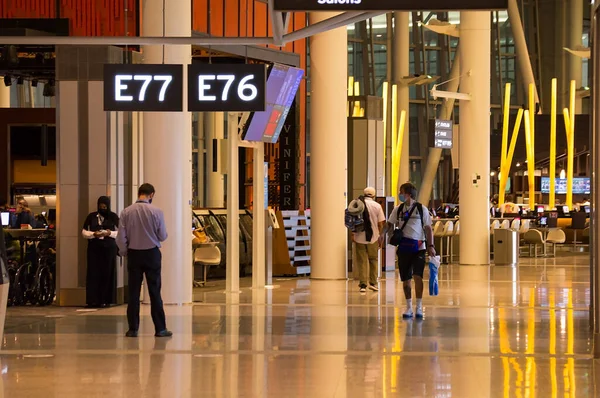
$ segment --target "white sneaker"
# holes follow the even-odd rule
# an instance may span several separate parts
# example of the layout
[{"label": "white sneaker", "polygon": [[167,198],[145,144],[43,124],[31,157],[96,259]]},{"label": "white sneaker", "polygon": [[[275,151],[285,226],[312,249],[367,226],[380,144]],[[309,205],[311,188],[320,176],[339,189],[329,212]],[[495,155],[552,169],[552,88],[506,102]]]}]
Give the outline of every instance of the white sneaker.
[{"label": "white sneaker", "polygon": [[414,315],[411,307],[408,307],[406,310],[402,315],[404,319],[412,319]]},{"label": "white sneaker", "polygon": [[423,307],[421,306],[417,306],[416,310],[416,314],[415,315],[417,319],[422,319],[424,318]]},{"label": "white sneaker", "polygon": [[366,288],[364,287],[360,287],[360,293],[366,293]]},{"label": "white sneaker", "polygon": [[378,285],[372,284],[369,287],[369,289],[375,292],[378,292],[379,290],[380,289],[376,286]]}]

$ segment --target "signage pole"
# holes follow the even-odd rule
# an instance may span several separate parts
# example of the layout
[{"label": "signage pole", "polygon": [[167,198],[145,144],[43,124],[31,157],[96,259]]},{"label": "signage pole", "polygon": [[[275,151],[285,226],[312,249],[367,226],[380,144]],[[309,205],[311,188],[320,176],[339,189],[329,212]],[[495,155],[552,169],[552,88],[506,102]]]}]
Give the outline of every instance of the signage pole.
[{"label": "signage pole", "polygon": [[265,174],[264,151],[264,143],[260,142],[253,148],[253,238],[253,272],[252,277],[253,281],[252,288],[264,288],[265,284],[265,215],[264,207],[265,197]]},{"label": "signage pole", "polygon": [[238,149],[239,145],[238,130],[238,112],[230,112],[227,114],[228,120],[228,156],[227,195],[227,221],[228,219],[226,242],[226,291],[229,293],[239,293],[239,234],[239,158]]}]

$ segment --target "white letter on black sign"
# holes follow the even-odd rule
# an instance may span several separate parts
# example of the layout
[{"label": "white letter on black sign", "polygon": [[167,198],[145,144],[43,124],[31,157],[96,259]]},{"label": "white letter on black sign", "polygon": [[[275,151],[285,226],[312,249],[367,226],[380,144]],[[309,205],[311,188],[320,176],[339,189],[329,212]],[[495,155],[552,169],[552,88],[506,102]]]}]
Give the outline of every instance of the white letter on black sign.
[{"label": "white letter on black sign", "polygon": [[217,80],[221,81],[226,80],[227,82],[223,90],[222,95],[222,101],[225,102],[228,100],[228,95],[230,88],[233,83],[235,79],[235,75],[218,75]]},{"label": "white letter on black sign", "polygon": [[198,76],[198,95],[199,101],[214,101],[216,100],[216,96],[208,95],[204,92],[212,87],[208,84],[204,84],[206,80],[215,80],[217,76],[213,75],[202,75]]},{"label": "white letter on black sign", "polygon": [[132,75],[116,75],[115,78],[115,100],[118,101],[132,101],[133,97],[132,96],[122,95],[122,91],[127,89],[129,87],[125,84],[122,84],[123,80],[124,81],[132,80]]},{"label": "white letter on black sign", "polygon": [[139,101],[144,103],[145,99],[145,94],[147,89],[149,85],[152,80],[152,76],[150,75],[136,75],[133,80],[140,81],[144,81],[139,93]]},{"label": "white letter on black sign", "polygon": [[157,81],[163,81],[163,84],[159,94],[159,101],[162,102],[164,101],[167,89],[172,80],[172,76],[166,75],[156,75],[158,76],[154,76],[154,80]]}]

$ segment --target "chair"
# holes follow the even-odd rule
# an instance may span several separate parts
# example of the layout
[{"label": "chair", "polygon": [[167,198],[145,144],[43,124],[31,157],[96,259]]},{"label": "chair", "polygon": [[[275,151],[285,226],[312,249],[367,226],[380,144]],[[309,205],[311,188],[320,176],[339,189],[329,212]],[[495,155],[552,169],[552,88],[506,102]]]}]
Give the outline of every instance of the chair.
[{"label": "chair", "polygon": [[454,225],[454,232],[452,236],[451,235],[450,252],[449,263],[453,263],[452,262],[454,258],[454,238],[456,238],[460,236],[460,221],[456,221]]},{"label": "chair", "polygon": [[544,239],[541,231],[535,229],[531,229],[525,233],[524,236],[525,243],[529,246],[529,253],[531,258],[532,256],[531,249],[534,248],[534,256],[537,257],[538,255],[537,248],[540,244],[543,248],[543,254],[545,257],[546,251],[546,243]]},{"label": "chair", "polygon": [[556,245],[559,244],[564,244],[566,241],[566,236],[565,232],[561,229],[551,229],[548,233],[546,240],[546,244],[551,244],[553,248],[553,257],[556,257]]},{"label": "chair", "polygon": [[532,220],[527,219],[526,220],[522,220],[522,221],[518,230],[520,235],[524,235],[530,228],[530,221]]},{"label": "chair", "polygon": [[[442,240],[443,236],[443,230],[444,224],[440,221],[436,221],[433,227],[433,230],[434,240],[439,240],[440,242],[440,249],[443,244]],[[440,253],[441,255],[441,250]]]},{"label": "chair", "polygon": [[444,225],[441,237],[446,239],[447,246],[446,251],[446,255],[443,254],[443,244],[442,242],[441,249],[441,260],[443,260],[445,256],[448,259],[451,251],[450,245],[451,243],[451,238],[454,234],[454,225],[452,221],[447,221]]},{"label": "chair", "polygon": [[517,231],[521,230],[520,229],[521,224],[521,220],[519,219],[514,219],[512,222],[510,229]]},{"label": "chair", "polygon": [[503,220],[499,227],[499,229],[509,229],[510,227],[510,221],[508,220]]},{"label": "chair", "polygon": [[491,223],[490,230],[490,234],[493,234],[493,231],[500,228],[500,224],[499,220],[495,220]]},{"label": "chair", "polygon": [[493,250],[494,250],[493,246],[494,238],[493,240],[494,230],[495,230],[500,228],[500,224],[499,220],[493,220],[490,226],[490,241],[491,253],[493,256]]},{"label": "chair", "polygon": [[[199,247],[194,250],[194,287],[206,286],[208,269],[211,266],[218,266],[221,262],[221,252],[217,245],[208,245]],[[197,281],[196,275],[196,271],[199,267],[203,270],[201,275],[202,279],[201,281]]]},{"label": "chair", "polygon": [[574,250],[578,249],[577,248],[577,243],[582,243],[577,241],[577,231],[581,230],[582,232],[586,227],[587,217],[587,213],[572,213],[572,221],[571,228],[574,232],[574,236],[573,240]]}]

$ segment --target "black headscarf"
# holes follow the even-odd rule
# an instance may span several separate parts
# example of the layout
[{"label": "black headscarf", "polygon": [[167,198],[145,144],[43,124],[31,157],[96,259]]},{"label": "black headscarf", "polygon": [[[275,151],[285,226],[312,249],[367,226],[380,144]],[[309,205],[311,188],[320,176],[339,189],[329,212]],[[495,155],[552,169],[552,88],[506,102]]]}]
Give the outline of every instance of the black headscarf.
[{"label": "black headscarf", "polygon": [[[98,212],[101,216],[114,222],[118,225],[118,216],[114,213],[111,210],[111,201],[109,197],[107,196],[100,196],[97,202]],[[105,210],[100,208],[101,203],[102,204],[106,205],[107,209]]]},{"label": "black headscarf", "polygon": [[105,196],[100,196],[98,199],[97,204],[99,212],[100,210],[100,205],[102,204],[106,205],[108,213],[109,211],[110,213],[110,208],[111,202],[109,197]]}]

